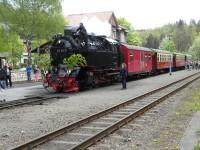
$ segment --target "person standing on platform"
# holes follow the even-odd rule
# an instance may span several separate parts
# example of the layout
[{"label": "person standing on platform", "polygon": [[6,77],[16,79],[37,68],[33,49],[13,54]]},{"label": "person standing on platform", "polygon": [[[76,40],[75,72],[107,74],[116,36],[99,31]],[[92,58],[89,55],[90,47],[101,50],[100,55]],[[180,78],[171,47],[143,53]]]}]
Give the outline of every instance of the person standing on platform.
[{"label": "person standing on platform", "polygon": [[26,67],[27,81],[31,81],[31,75],[32,69],[28,63]]},{"label": "person standing on platform", "polygon": [[6,86],[6,72],[0,65],[0,88],[4,90]]},{"label": "person standing on platform", "polygon": [[121,68],[120,72],[122,85],[122,89],[126,89],[127,88],[126,83],[127,75],[127,71],[126,64],[124,63],[121,64]]},{"label": "person standing on platform", "polygon": [[12,87],[11,73],[12,68],[11,67],[6,65],[5,67],[4,65],[4,68],[6,72],[6,85],[8,88],[8,83],[9,81],[9,86]]},{"label": "person standing on platform", "polygon": [[4,69],[0,66],[0,103],[3,102],[7,101],[5,99],[5,94],[4,93],[5,87],[6,73]]},{"label": "person standing on platform", "polygon": [[39,68],[38,70],[37,65],[35,65],[33,69],[34,79],[35,82],[39,81]]}]

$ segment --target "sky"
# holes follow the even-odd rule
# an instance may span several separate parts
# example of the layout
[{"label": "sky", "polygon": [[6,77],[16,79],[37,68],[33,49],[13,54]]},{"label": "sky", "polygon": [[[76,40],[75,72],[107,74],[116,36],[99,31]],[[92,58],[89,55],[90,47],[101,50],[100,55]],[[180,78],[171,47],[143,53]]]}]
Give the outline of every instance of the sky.
[{"label": "sky", "polygon": [[166,24],[170,23],[174,23],[180,19],[185,20],[188,24],[191,19],[195,19],[196,21],[200,20],[200,0],[63,0],[62,6],[63,8],[63,14],[66,16],[70,14],[76,14],[94,12],[113,11],[116,17],[123,17],[131,23],[134,28],[138,30],[141,29],[151,29],[156,27],[160,27]]}]

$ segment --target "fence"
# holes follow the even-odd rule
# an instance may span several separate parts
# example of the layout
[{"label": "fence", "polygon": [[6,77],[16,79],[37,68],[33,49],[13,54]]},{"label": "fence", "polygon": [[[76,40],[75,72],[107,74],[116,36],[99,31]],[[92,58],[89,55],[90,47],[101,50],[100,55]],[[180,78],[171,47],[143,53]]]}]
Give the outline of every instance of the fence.
[{"label": "fence", "polygon": [[[13,82],[20,81],[26,81],[27,80],[27,76],[25,71],[12,71],[11,73],[11,77]],[[41,79],[41,75],[39,72],[39,79]],[[33,74],[31,74],[31,79],[33,79]]]}]

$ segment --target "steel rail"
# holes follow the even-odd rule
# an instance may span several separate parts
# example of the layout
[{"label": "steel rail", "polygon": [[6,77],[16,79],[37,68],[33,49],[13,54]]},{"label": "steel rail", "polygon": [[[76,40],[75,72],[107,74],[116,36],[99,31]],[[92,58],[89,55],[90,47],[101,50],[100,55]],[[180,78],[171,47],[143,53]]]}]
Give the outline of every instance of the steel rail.
[{"label": "steel rail", "polygon": [[17,100],[11,101],[0,103],[0,110],[1,110],[13,107],[20,106],[33,103],[45,101],[51,99],[56,98],[58,97],[46,97],[36,96],[34,97],[30,97]]},{"label": "steel rail", "polygon": [[[13,148],[13,150],[26,150],[31,149],[41,144],[51,140],[63,134],[78,128],[79,127],[94,120],[106,115],[114,111],[124,107],[141,99],[171,86],[175,85],[175,84],[188,79],[194,76],[199,74],[200,73],[196,73],[194,74],[189,76],[172,83],[171,83],[160,88],[155,89],[140,96],[127,100],[127,101],[110,108],[90,116],[77,122],[71,124],[55,131],[44,135],[30,141],[26,143]],[[108,127],[102,131],[91,137],[90,137],[83,142],[77,145],[70,149],[76,150],[79,149],[84,149],[91,145],[105,136],[106,136],[114,131],[118,129],[125,124],[138,116],[162,101],[167,97],[172,94],[183,88],[192,82],[200,78],[200,76],[197,76],[189,82],[183,85],[179,88],[165,95],[154,102],[151,103],[143,107],[139,110],[132,112],[131,115],[127,116],[121,120],[117,121],[115,124]]]}]

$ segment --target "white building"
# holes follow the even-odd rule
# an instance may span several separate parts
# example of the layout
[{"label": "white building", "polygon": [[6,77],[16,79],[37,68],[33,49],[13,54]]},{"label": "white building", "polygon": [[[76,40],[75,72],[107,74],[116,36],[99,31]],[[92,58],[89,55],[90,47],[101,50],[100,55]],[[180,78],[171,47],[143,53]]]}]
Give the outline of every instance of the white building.
[{"label": "white building", "polygon": [[117,20],[114,14],[114,12],[110,11],[106,12],[98,12],[90,13],[76,14],[68,15],[65,19],[69,26],[77,26],[81,23],[83,23],[86,29],[89,34],[102,35],[118,40],[122,42],[126,42],[127,30],[122,27],[118,25]]}]

